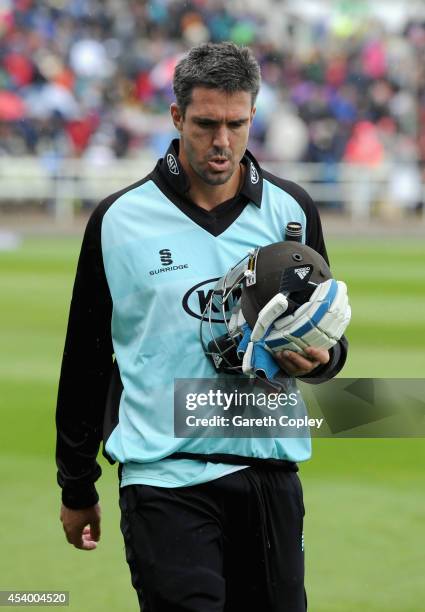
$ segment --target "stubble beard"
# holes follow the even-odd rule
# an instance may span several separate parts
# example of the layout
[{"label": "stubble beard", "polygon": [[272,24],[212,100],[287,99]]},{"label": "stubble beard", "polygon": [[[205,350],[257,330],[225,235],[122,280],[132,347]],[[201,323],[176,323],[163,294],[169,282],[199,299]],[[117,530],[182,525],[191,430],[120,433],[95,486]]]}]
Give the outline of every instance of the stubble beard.
[{"label": "stubble beard", "polygon": [[218,173],[216,174],[202,169],[192,165],[192,167],[196,174],[207,184],[211,186],[222,185],[228,182],[232,177],[235,171],[233,163],[231,169],[226,173]]},{"label": "stubble beard", "polygon": [[236,169],[236,166],[232,157],[229,158],[225,152],[215,152],[216,155],[222,155],[227,158],[231,165],[229,171],[225,173],[215,173],[203,167],[197,163],[192,147],[186,145],[186,153],[188,161],[192,169],[199,178],[208,185],[213,186],[222,185],[228,182],[232,177]]}]

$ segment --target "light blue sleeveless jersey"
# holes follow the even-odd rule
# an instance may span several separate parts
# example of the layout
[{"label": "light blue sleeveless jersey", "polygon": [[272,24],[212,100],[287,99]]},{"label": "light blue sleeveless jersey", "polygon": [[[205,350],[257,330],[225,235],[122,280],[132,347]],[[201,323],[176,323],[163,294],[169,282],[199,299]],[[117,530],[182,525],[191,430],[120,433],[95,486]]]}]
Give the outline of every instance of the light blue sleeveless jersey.
[{"label": "light blue sleeveless jersey", "polygon": [[221,276],[255,246],[262,246],[282,240],[287,221],[298,221],[306,228],[306,214],[295,198],[267,179],[263,179],[263,187],[261,208],[249,202],[238,218],[219,236],[214,236],[193,221],[166,197],[152,179],[125,193],[115,201],[105,213],[102,224],[102,250],[105,271],[113,303],[112,330],[113,346],[123,385],[119,411],[119,421],[106,443],[106,451],[114,459],[123,464],[122,485],[141,483],[172,487],[199,484],[238,470],[241,466],[218,464],[194,460],[168,458],[175,452],[211,454],[222,453],[252,457],[282,459],[297,462],[307,460],[311,454],[310,438],[175,438],[173,408],[174,379],[179,378],[215,378],[218,374],[203,352],[199,338],[199,314],[202,309],[202,298]]}]

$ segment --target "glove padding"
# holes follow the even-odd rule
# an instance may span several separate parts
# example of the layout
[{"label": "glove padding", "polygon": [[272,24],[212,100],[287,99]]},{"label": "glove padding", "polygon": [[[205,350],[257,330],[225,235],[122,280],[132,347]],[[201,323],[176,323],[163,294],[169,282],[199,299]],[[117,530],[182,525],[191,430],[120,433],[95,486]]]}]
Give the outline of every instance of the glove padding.
[{"label": "glove padding", "polygon": [[249,342],[247,336],[250,330],[246,323],[242,326],[241,330],[244,334],[238,351],[243,359],[242,369],[245,374],[262,374],[271,380],[277,374],[279,367],[275,361],[266,354],[286,350],[291,350],[303,354],[303,349],[312,346],[316,348],[328,349],[334,346],[343,334],[351,318],[351,309],[348,303],[347,288],[344,282],[330,279],[317,287],[308,301],[297,309],[292,315],[284,316],[288,306],[288,299],[282,294],[275,295],[259,313],[255,326],[249,336]]},{"label": "glove padding", "polygon": [[316,287],[308,302],[300,306],[292,315],[276,318],[264,339],[266,347],[274,352],[287,349],[302,353],[303,349],[311,346],[317,348],[328,349],[334,346],[342,336],[351,319],[351,309],[348,302],[347,289],[345,282],[330,279]]}]

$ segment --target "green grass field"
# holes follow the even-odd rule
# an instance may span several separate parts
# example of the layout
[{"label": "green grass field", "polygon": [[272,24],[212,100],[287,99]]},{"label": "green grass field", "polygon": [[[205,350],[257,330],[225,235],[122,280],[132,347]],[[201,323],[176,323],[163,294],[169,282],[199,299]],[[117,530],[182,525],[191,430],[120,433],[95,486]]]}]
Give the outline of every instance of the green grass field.
[{"label": "green grass field", "polygon": [[[1,544],[0,589],[70,590],[70,609],[83,612],[138,610],[130,583],[119,527],[115,469],[106,465],[99,486],[103,511],[103,534],[101,544],[94,553],[78,551],[66,543],[59,522],[59,489],[55,486],[54,445],[54,419],[55,397],[69,301],[79,244],[76,239],[30,239],[16,252],[0,253],[1,300],[0,305],[1,470],[0,540]],[[301,468],[307,510],[306,527],[307,582],[310,612],[420,612],[424,609],[425,593],[423,574],[425,563],[425,440],[321,440],[314,440],[314,459]],[[348,281],[354,317],[348,333],[352,350],[343,375],[373,377],[423,377],[425,369],[425,318],[422,311],[425,298],[425,246],[419,241],[376,240],[370,243],[354,241],[328,243],[335,276]]]}]

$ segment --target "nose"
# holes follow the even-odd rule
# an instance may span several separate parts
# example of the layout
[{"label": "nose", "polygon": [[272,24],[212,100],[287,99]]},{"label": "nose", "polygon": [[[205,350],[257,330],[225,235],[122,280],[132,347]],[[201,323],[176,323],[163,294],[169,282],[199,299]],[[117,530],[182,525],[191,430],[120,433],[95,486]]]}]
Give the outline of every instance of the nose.
[{"label": "nose", "polygon": [[228,129],[226,125],[220,125],[214,132],[213,142],[213,146],[221,149],[229,147],[230,143],[229,138],[229,134]]}]

